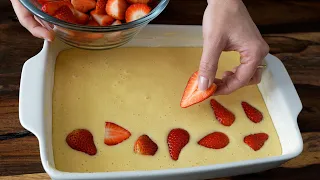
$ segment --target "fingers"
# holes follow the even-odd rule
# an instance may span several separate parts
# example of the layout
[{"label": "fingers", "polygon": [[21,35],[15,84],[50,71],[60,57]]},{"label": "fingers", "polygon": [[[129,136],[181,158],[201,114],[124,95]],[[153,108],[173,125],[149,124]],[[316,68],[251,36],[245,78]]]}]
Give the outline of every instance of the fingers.
[{"label": "fingers", "polygon": [[23,6],[18,0],[11,0],[13,8],[22,26],[24,26],[33,36],[51,41],[55,38],[54,37],[53,33],[49,31],[45,28],[38,22],[37,22],[32,14],[26,9]]},{"label": "fingers", "polygon": [[205,38],[203,46],[203,50],[199,69],[199,81],[198,88],[203,91],[210,87],[212,83],[214,80],[216,74],[218,63],[218,61],[222,51],[221,44],[221,40],[215,37],[211,37],[213,38]]},{"label": "fingers", "polygon": [[215,94],[216,95],[224,95],[229,94],[234,91],[244,86],[249,85],[256,84],[260,82],[261,81],[262,69],[258,68],[258,65],[260,65],[263,59],[267,54],[269,50],[268,46],[264,47],[259,46],[258,45],[259,49],[253,50],[256,48],[251,48],[253,53],[246,54],[244,53],[242,54],[241,65],[231,71],[229,71],[225,72],[222,79],[223,83],[219,86]]}]

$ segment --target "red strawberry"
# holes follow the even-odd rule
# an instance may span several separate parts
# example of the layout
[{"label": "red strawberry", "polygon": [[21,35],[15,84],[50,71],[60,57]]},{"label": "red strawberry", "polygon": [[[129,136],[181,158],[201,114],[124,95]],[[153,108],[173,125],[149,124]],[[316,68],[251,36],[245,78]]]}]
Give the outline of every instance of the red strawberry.
[{"label": "red strawberry", "polygon": [[76,18],[68,6],[63,6],[57,10],[54,16],[55,17],[59,19],[67,22],[76,24],[77,23],[77,19]]},{"label": "red strawberry", "polygon": [[229,140],[228,136],[221,132],[214,132],[210,134],[209,134],[198,141],[198,144],[205,147],[213,149],[220,149],[225,147],[229,144]]},{"label": "red strawberry", "polygon": [[169,133],[167,138],[167,142],[169,151],[169,153],[172,159],[176,161],[179,157],[179,155],[182,149],[188,144],[190,137],[189,133],[185,130],[184,129],[176,128],[177,129],[172,129]]},{"label": "red strawberry", "polygon": [[94,20],[101,26],[107,26],[112,24],[114,20],[111,16],[107,15],[108,14],[102,15],[97,13],[96,10],[94,10],[90,12],[91,15]]},{"label": "red strawberry", "polygon": [[54,1],[45,3],[42,7],[42,11],[48,14],[49,15],[53,16],[56,12],[59,9],[63,6],[68,6],[69,8],[73,8],[72,7],[71,3],[65,0],[61,1]]},{"label": "red strawberry", "polygon": [[219,122],[225,126],[231,126],[235,120],[235,115],[223,106],[218,102],[216,100],[212,99],[210,102],[212,108],[214,112],[216,118]]},{"label": "red strawberry", "polygon": [[71,9],[75,17],[76,17],[77,21],[79,24],[83,24],[83,25],[87,23],[89,19],[89,16],[86,14],[73,8]]},{"label": "red strawberry", "polygon": [[134,148],[134,152],[138,154],[145,155],[150,155],[152,156],[157,152],[158,148],[157,144],[150,139],[150,137],[144,134],[145,135],[140,136],[135,143]]},{"label": "red strawberry", "polygon": [[94,9],[96,6],[96,1],[94,0],[71,0],[71,3],[75,9],[81,12],[85,13],[92,9]]},{"label": "red strawberry", "polygon": [[142,4],[146,4],[150,2],[152,0],[126,0],[128,3],[133,4],[141,3]]},{"label": "red strawberry", "polygon": [[151,10],[151,9],[148,5],[144,4],[134,4],[130,5],[126,11],[125,16],[126,22],[130,22],[141,18],[149,14]]},{"label": "red strawberry", "polygon": [[89,26],[99,26],[99,25],[94,19],[90,19],[88,23],[86,24]]},{"label": "red strawberry", "polygon": [[184,91],[184,93],[180,103],[180,105],[182,108],[186,108],[195,104],[203,101],[211,96],[215,91],[217,87],[214,83],[210,88],[209,87],[206,91],[202,91],[198,90],[198,71],[194,72],[196,73],[193,73],[191,77],[190,77],[186,87]]},{"label": "red strawberry", "polygon": [[244,142],[248,145],[255,151],[257,151],[264,145],[265,141],[267,141],[269,137],[268,134],[264,133],[256,133],[258,134],[253,134],[249,135],[244,138]]},{"label": "red strawberry", "polygon": [[106,122],[105,125],[105,132],[104,143],[107,145],[111,146],[116,145],[124,141],[130,137],[131,135],[131,133],[127,130],[120,126],[114,123],[110,122]]},{"label": "red strawberry", "polygon": [[246,115],[252,122],[257,123],[261,122],[263,118],[263,116],[261,112],[254,107],[249,104],[246,102],[242,102],[241,104],[244,111]]},{"label": "red strawberry", "polygon": [[106,5],[106,9],[107,14],[118,20],[123,20],[125,17],[126,10],[128,6],[126,0],[108,0],[107,4]]},{"label": "red strawberry", "polygon": [[117,20],[115,21],[110,25],[121,25],[122,24],[120,20]]},{"label": "red strawberry", "polygon": [[95,9],[97,14],[105,15],[106,13],[105,8],[106,10],[106,4],[108,0],[97,0],[96,4],[96,8]]},{"label": "red strawberry", "polygon": [[85,129],[75,129],[77,130],[73,130],[71,133],[70,132],[66,138],[66,141],[69,146],[73,149],[78,151],[83,152],[89,155],[94,155],[98,152],[94,143],[93,136],[90,131],[89,131]]}]

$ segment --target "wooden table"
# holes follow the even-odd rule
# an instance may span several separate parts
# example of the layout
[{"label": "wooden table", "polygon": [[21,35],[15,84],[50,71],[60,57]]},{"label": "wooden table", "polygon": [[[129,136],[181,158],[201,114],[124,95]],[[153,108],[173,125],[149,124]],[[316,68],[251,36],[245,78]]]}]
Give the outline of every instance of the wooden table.
[{"label": "wooden table", "polygon": [[[265,172],[234,177],[224,178],[225,179],[318,179],[320,167],[320,12],[320,2],[316,0],[244,0],[254,20],[271,48],[270,52],[280,58],[285,65],[294,83],[303,104],[303,109],[298,119],[304,142],[304,149],[301,155],[277,168]],[[49,179],[42,168],[39,155],[38,142],[34,135],[23,129],[19,122],[18,115],[18,106],[19,84],[22,65],[29,58],[38,53],[42,46],[43,41],[32,37],[18,22],[8,1],[1,1],[0,8],[1,15],[0,20],[0,175],[0,179]],[[206,0],[171,0],[167,9],[152,23],[181,24],[201,24],[202,14],[206,5]]]}]

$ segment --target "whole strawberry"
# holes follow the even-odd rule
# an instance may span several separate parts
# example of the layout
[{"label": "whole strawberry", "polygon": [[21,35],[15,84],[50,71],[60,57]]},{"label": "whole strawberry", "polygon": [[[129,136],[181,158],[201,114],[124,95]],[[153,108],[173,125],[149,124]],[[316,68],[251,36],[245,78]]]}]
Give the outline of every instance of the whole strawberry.
[{"label": "whole strawberry", "polygon": [[71,133],[70,132],[66,138],[66,141],[69,146],[73,149],[78,151],[83,152],[89,155],[94,155],[98,152],[94,143],[93,136],[90,131],[89,131],[85,129],[75,129],[77,130],[73,130]]},{"label": "whole strawberry", "polygon": [[169,152],[170,155],[173,160],[178,160],[181,150],[188,144],[190,137],[189,133],[185,130],[180,128],[175,128],[177,129],[172,129],[169,133],[167,139],[167,141]]}]

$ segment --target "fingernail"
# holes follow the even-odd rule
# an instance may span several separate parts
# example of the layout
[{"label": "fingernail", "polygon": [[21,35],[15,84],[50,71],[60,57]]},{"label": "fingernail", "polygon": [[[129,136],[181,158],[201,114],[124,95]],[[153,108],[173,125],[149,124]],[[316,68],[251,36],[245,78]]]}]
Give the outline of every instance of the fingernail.
[{"label": "fingernail", "polygon": [[208,89],[209,80],[206,78],[202,76],[200,76],[199,81],[198,88],[202,91],[204,91]]}]

